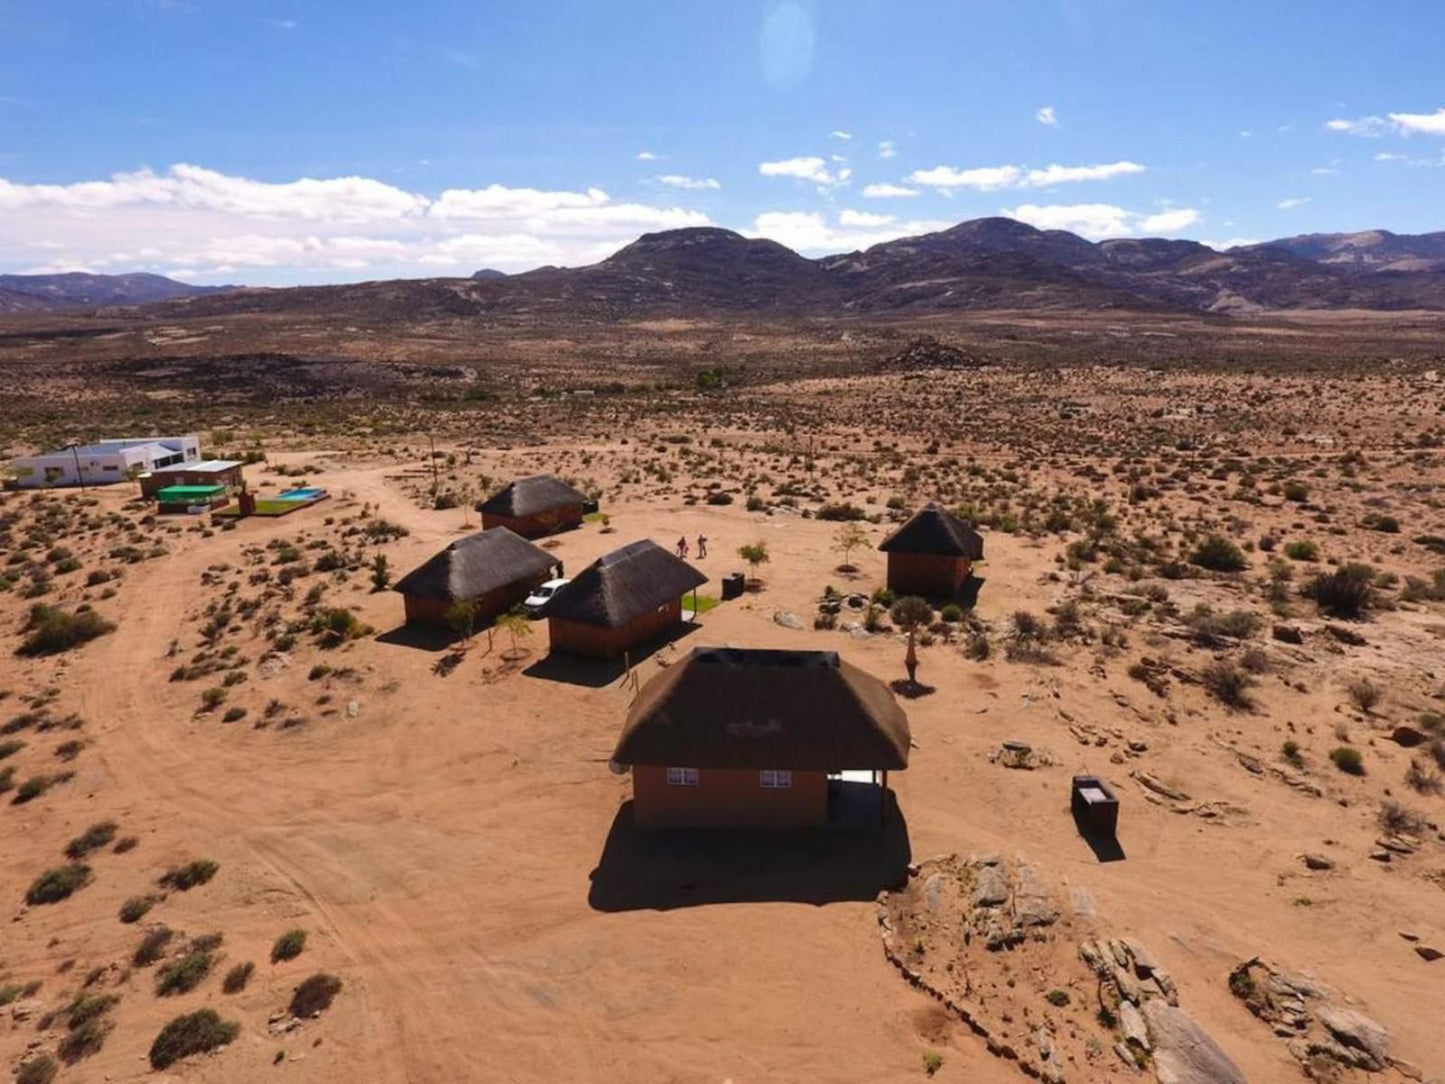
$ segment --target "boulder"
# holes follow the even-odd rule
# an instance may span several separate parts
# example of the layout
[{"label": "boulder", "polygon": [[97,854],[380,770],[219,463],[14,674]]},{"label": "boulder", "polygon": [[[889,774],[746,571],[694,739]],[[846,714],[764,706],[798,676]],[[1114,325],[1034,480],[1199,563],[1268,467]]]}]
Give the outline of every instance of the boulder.
[{"label": "boulder", "polygon": [[778,611],[773,618],[774,622],[780,626],[785,628],[797,630],[803,630],[806,626],[802,618],[795,613],[788,611]]},{"label": "boulder", "polygon": [[1304,641],[1303,634],[1297,627],[1281,624],[1276,624],[1272,631],[1274,640],[1295,645],[1302,645]]},{"label": "boulder", "polygon": [[1146,1051],[1150,1049],[1149,1032],[1143,1016],[1138,1008],[1127,1000],[1118,1006],[1118,1019],[1120,1030],[1127,1042]]},{"label": "boulder", "polygon": [[1391,741],[1405,748],[1413,748],[1423,743],[1426,737],[1424,733],[1412,726],[1402,724],[1394,727],[1389,736]]},{"label": "boulder", "polygon": [[1306,867],[1311,870],[1320,871],[1333,869],[1335,864],[1331,859],[1323,855],[1316,853],[1307,853],[1301,856]]},{"label": "boulder", "polygon": [[1329,1005],[1320,1009],[1317,1015],[1319,1020],[1339,1044],[1350,1050],[1367,1054],[1377,1070],[1386,1064],[1389,1041],[1388,1031],[1375,1021],[1355,1010]]},{"label": "boulder", "polygon": [[972,900],[974,908],[1000,906],[1007,902],[1009,897],[1009,890],[1003,867],[995,865],[978,868]]},{"label": "boulder", "polygon": [[1246,1084],[1245,1076],[1226,1054],[1185,1012],[1158,999],[1150,999],[1142,1008],[1154,1049],[1154,1065],[1159,1084]]}]

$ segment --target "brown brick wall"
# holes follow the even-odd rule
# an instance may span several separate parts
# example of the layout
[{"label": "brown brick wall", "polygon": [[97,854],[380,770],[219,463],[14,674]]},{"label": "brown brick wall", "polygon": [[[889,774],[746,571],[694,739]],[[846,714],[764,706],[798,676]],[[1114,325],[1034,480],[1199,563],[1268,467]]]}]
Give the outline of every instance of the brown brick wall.
[{"label": "brown brick wall", "polygon": [[698,786],[677,786],[666,783],[666,767],[637,766],[632,769],[634,794],[634,821],[638,828],[791,828],[821,826],[827,822],[827,778],[825,772],[794,772],[790,789],[764,789],[760,784],[758,770],[701,769]]},{"label": "brown brick wall", "polygon": [[971,562],[965,558],[895,553],[889,553],[887,564],[887,587],[899,595],[915,595],[932,598],[953,598],[971,573]]}]

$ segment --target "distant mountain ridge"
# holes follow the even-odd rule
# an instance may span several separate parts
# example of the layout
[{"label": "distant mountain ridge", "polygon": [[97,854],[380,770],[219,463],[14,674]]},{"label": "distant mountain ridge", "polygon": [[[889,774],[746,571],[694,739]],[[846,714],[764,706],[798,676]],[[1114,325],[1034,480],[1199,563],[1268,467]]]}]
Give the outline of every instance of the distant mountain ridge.
[{"label": "distant mountain ridge", "polygon": [[1293,237],[1219,252],[1195,241],[1127,237],[1093,242],[1063,230],[1041,230],[1014,219],[995,217],[965,221],[945,230],[876,244],[864,250],[811,260],[776,242],[711,226],[645,234],[598,263],[576,268],[545,267],[518,274],[480,272],[470,278],[380,281],[345,285],[217,289],[186,286],[157,276],[80,276],[90,283],[61,292],[65,302],[46,302],[32,276],[0,276],[0,291],[15,290],[8,280],[25,280],[19,306],[0,292],[0,311],[24,311],[24,304],[46,306],[141,304],[154,300],[199,316],[254,312],[307,314],[350,319],[520,318],[554,315],[607,319],[740,313],[815,315],[926,313],[993,309],[1179,311],[1234,315],[1301,309],[1445,310],[1445,233],[1404,236],[1382,231]]},{"label": "distant mountain ridge", "polygon": [[136,305],[195,296],[225,290],[231,287],[201,287],[179,282],[161,275],[146,273],[134,273],[111,275],[80,272],[34,275],[0,274],[0,313],[56,311],[118,305]]}]

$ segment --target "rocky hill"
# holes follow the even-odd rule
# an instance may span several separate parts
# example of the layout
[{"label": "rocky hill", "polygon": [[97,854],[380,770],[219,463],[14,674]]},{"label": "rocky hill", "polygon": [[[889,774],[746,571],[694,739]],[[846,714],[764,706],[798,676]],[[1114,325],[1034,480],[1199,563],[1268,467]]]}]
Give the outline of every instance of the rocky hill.
[{"label": "rocky hill", "polygon": [[136,305],[201,295],[226,290],[230,287],[206,287],[190,285],[157,274],[139,273],[111,275],[72,272],[38,275],[0,274],[0,313],[57,311],[119,305]]},{"label": "rocky hill", "polygon": [[738,312],[820,315],[918,313],[997,309],[1174,311],[1243,314],[1295,309],[1445,309],[1445,234],[1405,237],[1384,233],[1314,236],[1218,251],[1193,241],[1146,238],[1092,242],[1062,230],[1041,230],[1008,218],[983,218],[929,234],[887,242],[850,253],[809,260],[778,243],[717,228],[694,228],[647,234],[597,264],[575,268],[547,267],[516,275],[477,274],[468,279],[401,280],[340,286],[238,291],[185,298],[180,302],[194,313],[291,312],[394,319],[470,315],[503,319],[553,314],[608,319],[654,314],[686,316]]}]

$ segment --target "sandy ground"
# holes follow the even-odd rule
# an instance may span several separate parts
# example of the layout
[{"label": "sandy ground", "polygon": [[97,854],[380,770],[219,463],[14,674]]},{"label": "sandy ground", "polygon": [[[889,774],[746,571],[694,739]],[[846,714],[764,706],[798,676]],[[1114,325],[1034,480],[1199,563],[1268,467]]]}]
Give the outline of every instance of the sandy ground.
[{"label": "sandy ground", "polygon": [[[1019,1076],[905,985],[880,953],[872,901],[731,900],[657,909],[600,910],[589,896],[628,783],[606,767],[631,691],[624,681],[593,687],[527,674],[546,649],[541,624],[520,667],[506,667],[480,636],[452,674],[433,673],[439,654],[386,637],[402,621],[399,596],[367,593],[363,575],[333,592],[380,633],[329,653],[298,649],[291,667],[238,687],[236,702],[258,708],[273,696],[304,711],[304,726],[262,729],[196,714],[197,685],[168,682],[171,642],[194,648],[207,567],[245,564],[244,548],[309,532],[368,503],[412,534],[383,548],[400,574],[465,530],[461,511],[421,511],[396,482],[394,464],[306,455],[335,499],[282,520],[248,520],[235,531],[176,539],[169,557],[132,566],[111,603],[119,630],[57,660],[5,660],[0,687],[62,690],[57,707],[84,717],[88,747],[72,781],[27,806],[7,809],[0,886],[14,909],[0,952],[5,978],[45,980],[38,997],[53,1006],[93,967],[124,962],[140,933],[113,916],[172,862],[206,855],[222,865],[210,885],[170,896],[149,916],[191,934],[224,931],[226,961],[256,959],[259,973],[245,993],[223,996],[214,977],[192,994],[160,1000],[144,974],[115,975],[117,1027],[100,1053],[63,1073],[61,1080],[438,1080],[836,1081],[921,1079],[923,1050],[945,1053],[938,1080],[1011,1081]],[[1200,666],[1209,653],[1138,632],[1129,652],[1103,666],[1081,647],[1060,668],[970,661],[953,645],[924,648],[920,677],[937,691],[907,704],[917,745],[909,770],[892,778],[913,856],[991,850],[1029,855],[1061,883],[1089,891],[1109,929],[1141,937],[1174,973],[1185,1005],[1254,1081],[1296,1079],[1299,1067],[1227,991],[1229,968],[1256,953],[1320,976],[1391,1028],[1396,1052],[1430,1072],[1445,1073],[1437,1026],[1445,964],[1423,965],[1399,931],[1445,946],[1441,888],[1419,874],[1442,865],[1442,846],[1385,866],[1372,860],[1375,798],[1404,769],[1405,751],[1371,741],[1372,774],[1361,781],[1315,769],[1327,796],[1315,798],[1243,769],[1223,741],[1273,754],[1288,723],[1319,727],[1320,760],[1339,710],[1341,669],[1378,663],[1368,651],[1301,664],[1310,693],[1267,675],[1255,714],[1231,716],[1182,685],[1163,703],[1124,673],[1141,650]],[[778,608],[811,618],[823,583],[868,590],[883,580],[880,554],[864,553],[852,581],[834,571],[833,524],[659,499],[610,508],[612,534],[592,522],[558,540],[568,571],[633,538],[710,537],[709,577],[740,569],[737,546],[766,538],[765,590],[706,613],[695,632],[638,666],[643,681],[666,659],[694,644],[829,647],[888,681],[903,675],[900,639],[782,628],[771,619]],[[1002,627],[1014,611],[1052,606],[1068,587],[1048,580],[1057,546],[991,533],[978,616]],[[97,855],[95,883],[55,907],[20,907],[24,887],[85,825],[109,817],[142,841],[129,855]],[[243,1023],[241,1037],[227,1050],[152,1074],[144,1052],[165,1019],[206,1004]],[[1076,834],[1067,812],[1069,774],[1082,769],[1104,773],[1121,792],[1123,862],[1101,864]],[[322,967],[346,983],[332,1010],[287,1036],[268,1034],[267,1023],[300,978]],[[1127,772],[1139,766],[1231,811],[1207,820],[1146,802]],[[1432,651],[1427,616],[1400,611],[1377,620],[1369,637]],[[1054,752],[1057,766],[1024,773],[989,764],[985,753],[1007,738]],[[265,964],[271,939],[293,925],[313,938],[300,960]],[[0,1052],[12,1064],[38,1033],[0,1015]],[[1078,744],[1069,721],[1118,732],[1103,748]],[[1297,857],[1308,849],[1336,857],[1335,871],[1309,875]],[[1124,1066],[1100,1061],[1070,1079],[1129,1078]],[[308,666],[320,659],[355,675],[307,681]],[[1128,738],[1148,746],[1127,764],[1109,761]],[[251,630],[234,641],[254,659],[263,646]],[[104,492],[102,508],[120,507],[126,496]]]}]

